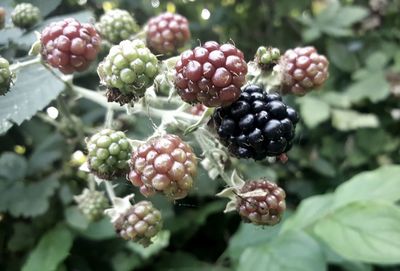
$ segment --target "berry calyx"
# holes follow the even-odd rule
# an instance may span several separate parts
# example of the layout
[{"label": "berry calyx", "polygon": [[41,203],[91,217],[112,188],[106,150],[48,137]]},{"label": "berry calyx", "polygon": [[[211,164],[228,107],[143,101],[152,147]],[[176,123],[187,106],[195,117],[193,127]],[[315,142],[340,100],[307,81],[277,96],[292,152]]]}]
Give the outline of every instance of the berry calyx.
[{"label": "berry calyx", "polygon": [[241,90],[240,89],[245,82],[245,76],[247,73],[247,65],[244,59],[243,53],[232,44],[223,44],[221,45],[214,41],[208,41],[203,46],[199,46],[191,50],[187,50],[180,55],[180,60],[177,61],[175,68],[176,72],[175,77],[175,85],[180,96],[183,100],[189,103],[201,103],[208,107],[225,106],[230,105],[239,98]]},{"label": "berry calyx", "polygon": [[189,110],[190,113],[196,116],[201,116],[207,108],[208,107],[206,107],[202,104],[197,104],[195,105],[190,107]]},{"label": "berry calyx", "polygon": [[267,157],[276,157],[290,150],[292,146],[296,125],[299,120],[299,116],[295,110],[283,102],[281,96],[276,93],[267,94],[261,87],[254,85],[250,85],[245,87],[238,100],[229,106],[216,108],[212,117],[215,129],[222,143],[227,146],[231,154],[239,158],[252,158],[256,160],[261,160]]},{"label": "berry calyx", "polygon": [[75,202],[78,204],[78,208],[86,218],[90,221],[96,221],[103,217],[104,211],[109,205],[108,201],[103,192],[92,190],[85,188],[81,194],[74,197]]},{"label": "berry calyx", "polygon": [[128,11],[119,9],[114,9],[108,11],[100,17],[99,23],[96,23],[96,28],[99,32],[102,38],[114,44],[117,44],[122,41],[128,39],[135,33],[138,31],[139,27],[133,17]]},{"label": "berry calyx", "polygon": [[33,26],[41,20],[41,16],[39,8],[29,3],[22,3],[17,5],[14,9],[11,14],[11,18],[14,25],[21,28],[27,29]]},{"label": "berry calyx", "polygon": [[260,180],[256,181],[250,181],[246,182],[236,195],[236,210],[245,222],[252,223],[258,225],[266,225],[271,226],[279,223],[286,208],[285,199],[286,195],[283,189],[277,186],[276,184],[266,180]]},{"label": "berry calyx", "polygon": [[264,70],[270,69],[275,65],[277,64],[280,58],[280,53],[279,49],[270,47],[260,46],[257,50],[257,51],[255,55],[255,62]]},{"label": "berry calyx", "polygon": [[146,38],[148,47],[155,53],[160,54],[165,54],[174,52],[178,49],[182,47],[190,38],[190,33],[188,20],[184,17],[182,15],[166,12],[150,19],[147,24]]},{"label": "berry calyx", "polygon": [[141,40],[132,40],[134,41],[125,40],[118,45],[114,45],[110,50],[107,56],[99,65],[97,71],[101,81],[101,84],[108,88],[107,96],[109,101],[115,101],[123,104],[135,101],[143,96],[147,88],[153,84],[154,79],[158,73],[158,61],[155,55],[150,52],[150,51]]},{"label": "berry calyx", "polygon": [[42,31],[41,36],[41,44],[42,48],[41,53],[43,60],[47,62],[53,67],[58,69],[65,74],[70,74],[76,71],[81,72],[87,69],[93,60],[95,60],[100,49],[101,39],[93,25],[85,23],[80,23],[76,20],[72,18],[69,18],[62,21],[53,22]]},{"label": "berry calyx", "polygon": [[191,147],[175,135],[168,134],[160,137],[151,139],[147,142],[141,145],[132,153],[131,162],[131,170],[129,174],[129,179],[134,186],[140,187],[140,192],[145,196],[151,196],[157,192],[161,192],[171,199],[179,199],[184,198],[192,187],[194,179],[197,173],[197,162],[196,157]]},{"label": "berry calyx", "polygon": [[282,79],[283,93],[291,93],[297,95],[304,95],[313,89],[320,87],[327,79],[329,75],[328,69],[329,65],[329,62],[325,56],[317,53],[316,49],[311,46],[306,47],[299,47],[287,50],[281,59],[280,64],[282,68],[283,77]]},{"label": "berry calyx", "polygon": [[141,201],[133,205],[130,204],[129,200],[132,196],[129,196],[122,199],[118,198],[114,198],[114,207],[105,211],[105,213],[111,217],[111,220],[118,235],[124,239],[139,243],[146,247],[152,243],[152,238],[158,234],[162,227],[162,219],[161,212],[153,206],[153,204],[149,201]]},{"label": "berry calyx", "polygon": [[87,141],[88,157],[88,166],[92,173],[103,179],[109,180],[118,177],[125,176],[129,171],[129,167],[128,162],[132,148],[128,140],[123,132],[109,129],[105,129],[95,134]]},{"label": "berry calyx", "polygon": [[9,62],[4,58],[0,57],[0,95],[4,95],[10,90],[10,86],[12,79],[12,74],[10,70]]}]

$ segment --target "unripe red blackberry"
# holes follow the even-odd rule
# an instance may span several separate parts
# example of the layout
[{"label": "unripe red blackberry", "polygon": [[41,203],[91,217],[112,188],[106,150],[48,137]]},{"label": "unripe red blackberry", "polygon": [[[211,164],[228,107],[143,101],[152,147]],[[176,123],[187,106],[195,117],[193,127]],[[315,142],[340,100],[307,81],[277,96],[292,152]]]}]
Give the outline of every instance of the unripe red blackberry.
[{"label": "unripe red blackberry", "polygon": [[40,10],[35,6],[29,3],[22,3],[17,5],[14,9],[11,14],[11,18],[14,25],[18,27],[27,29],[33,26],[40,21],[41,17]]},{"label": "unripe red blackberry", "polygon": [[87,141],[88,157],[88,165],[92,173],[103,179],[111,179],[115,177],[121,177],[126,175],[129,171],[128,160],[132,149],[130,144],[124,133],[120,131],[116,131],[109,129],[105,129],[95,134]]},{"label": "unripe red blackberry", "polygon": [[155,78],[158,72],[158,61],[155,55],[150,52],[150,51],[141,40],[132,40],[134,41],[125,40],[118,45],[114,45],[110,50],[107,56],[99,65],[97,70],[102,84],[108,88],[108,97],[109,101],[115,101],[122,104],[130,102],[144,96],[146,89],[153,84]]},{"label": "unripe red blackberry", "polygon": [[227,146],[231,154],[240,158],[252,158],[256,160],[261,160],[267,157],[275,157],[290,150],[295,133],[295,128],[299,118],[297,112],[292,108],[284,103],[280,95],[276,93],[267,94],[261,87],[254,85],[248,85],[243,90],[238,100],[229,106],[216,108],[212,117],[215,129],[222,143]]},{"label": "unripe red blackberry", "polygon": [[4,8],[2,7],[0,7],[0,30],[4,28],[6,16],[6,12]]},{"label": "unripe red blackberry", "polygon": [[118,9],[114,9],[108,11],[100,17],[100,21],[96,25],[96,27],[102,37],[112,43],[117,44],[122,41],[130,38],[133,34],[137,32],[139,28],[135,20],[131,14],[125,10]]},{"label": "unripe red blackberry", "polygon": [[286,208],[285,199],[286,195],[283,189],[279,187],[274,183],[264,180],[246,182],[240,190],[236,197],[236,209],[237,211],[244,221],[258,225],[267,225],[271,226],[279,223]]},{"label": "unripe red blackberry", "polygon": [[178,49],[182,47],[190,38],[190,33],[188,20],[184,16],[177,14],[173,14],[168,12],[159,15],[150,19],[147,24],[146,38],[148,47],[155,53],[160,54],[165,54],[174,52]]},{"label": "unripe red blackberry", "polygon": [[247,72],[247,65],[244,59],[243,53],[232,44],[226,44],[220,45],[214,41],[208,41],[203,46],[199,46],[192,50],[188,50],[182,53],[175,67],[176,72],[175,79],[175,85],[181,98],[188,103],[201,103],[208,107],[225,106],[229,105],[239,98],[241,90],[239,89],[243,86]]},{"label": "unripe red blackberry", "polygon": [[75,202],[78,204],[78,208],[86,218],[90,221],[96,221],[103,217],[104,211],[109,205],[108,201],[103,192],[92,190],[85,188],[81,194],[74,197]]},{"label": "unripe red blackberry", "polygon": [[283,75],[282,84],[284,93],[291,93],[297,95],[303,95],[314,88],[317,88],[323,84],[327,79],[329,75],[328,69],[329,65],[327,58],[323,55],[318,54],[315,48],[311,46],[306,47],[299,47],[287,50],[281,59],[280,64],[282,68]]},{"label": "unripe red blackberry", "polygon": [[131,170],[129,174],[129,179],[134,186],[140,187],[140,192],[145,196],[150,196],[157,192],[165,194],[168,198],[175,199],[184,198],[193,185],[193,180],[197,173],[197,162],[196,157],[191,147],[175,135],[168,134],[161,137],[155,138],[141,145],[132,153],[131,160]]},{"label": "unripe red blackberry", "polygon": [[4,95],[9,91],[11,82],[12,80],[12,74],[10,70],[9,63],[5,58],[0,57],[0,95]]},{"label": "unripe red blackberry", "polygon": [[268,48],[264,46],[260,46],[257,50],[257,51],[255,55],[255,61],[261,68],[262,69],[266,70],[271,68],[278,63],[278,62],[280,58],[280,53],[279,49],[270,47]]},{"label": "unripe red blackberry", "polygon": [[86,23],[80,23],[76,20],[72,18],[69,18],[62,21],[53,22],[42,31],[41,36],[41,42],[42,48],[41,52],[43,60],[47,61],[52,66],[58,69],[65,74],[69,74],[78,71],[80,72],[86,70],[91,63],[96,57],[100,49],[101,39],[93,25]]},{"label": "unripe red blackberry", "polygon": [[147,201],[140,201],[134,205],[124,210],[118,214],[116,214],[112,220],[112,222],[117,233],[119,235],[125,240],[129,240],[140,243],[144,246],[148,246],[152,243],[151,238],[155,236],[161,230],[162,226],[162,219],[161,212],[153,206],[151,202]]}]

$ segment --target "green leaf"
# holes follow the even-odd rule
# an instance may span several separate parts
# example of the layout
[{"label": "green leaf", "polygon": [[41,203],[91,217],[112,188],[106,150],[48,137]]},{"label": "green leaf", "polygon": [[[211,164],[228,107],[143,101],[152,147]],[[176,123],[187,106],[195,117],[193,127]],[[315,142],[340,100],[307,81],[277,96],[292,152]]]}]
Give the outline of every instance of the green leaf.
[{"label": "green leaf", "polygon": [[2,179],[3,180],[10,180],[12,181],[23,180],[26,174],[27,168],[27,162],[25,158],[24,157],[12,152],[4,152],[0,157],[0,183]]},{"label": "green leaf", "polygon": [[55,271],[57,267],[68,255],[73,242],[73,237],[70,231],[64,226],[58,226],[45,234],[41,239],[38,245],[34,249],[29,256],[28,259],[24,265],[21,271]]},{"label": "green leaf", "polygon": [[377,117],[373,114],[364,114],[351,110],[342,110],[336,109],[332,111],[332,125],[339,130],[343,131],[347,131],[367,127],[379,127],[379,121]]},{"label": "green leaf", "polygon": [[28,171],[30,175],[31,174],[47,168],[52,167],[52,163],[58,159],[60,159],[63,153],[63,147],[65,146],[65,142],[62,136],[58,133],[51,133],[38,145],[35,148],[32,154],[29,159]]},{"label": "green leaf", "polygon": [[127,245],[128,248],[139,255],[140,257],[144,259],[148,259],[153,256],[156,255],[165,248],[169,245],[170,236],[170,232],[165,230],[164,230],[160,232],[152,239],[153,243],[147,247],[144,247],[140,244],[132,242],[128,242]]},{"label": "green leaf", "polygon": [[347,27],[351,26],[351,25],[360,21],[366,17],[369,13],[368,9],[364,7],[358,6],[345,6],[347,7],[342,7],[336,15],[334,22],[335,22],[335,25]]},{"label": "green leaf", "polygon": [[0,134],[4,133],[15,124],[20,125],[23,121],[31,118],[37,111],[42,109],[49,104],[51,100],[55,99],[64,87],[64,83],[59,80],[41,65],[37,64],[23,69],[17,75],[16,83],[12,88],[10,92],[0,99]]},{"label": "green leaf", "polygon": [[395,264],[400,263],[400,208],[391,204],[380,202],[374,202],[370,200],[367,202],[362,202],[354,203],[342,208],[318,222],[314,227],[314,231],[317,236],[326,243],[337,253],[343,257],[352,260],[381,264]]},{"label": "green leaf", "polygon": [[353,34],[352,30],[346,28],[342,28],[338,26],[329,24],[327,25],[323,25],[325,26],[321,27],[321,31],[322,31],[331,36],[336,37],[345,37],[350,36]]},{"label": "green leaf", "polygon": [[289,230],[304,229],[312,225],[327,214],[330,210],[333,200],[333,194],[327,194],[323,195],[319,195],[310,197],[302,201],[293,216],[286,220],[282,226],[281,234],[288,232]]},{"label": "green leaf", "polygon": [[375,170],[360,173],[356,175],[348,181],[339,186],[334,193],[334,197],[333,208],[338,208],[353,202],[367,200],[383,200],[389,202],[395,202],[400,199],[400,166],[390,165],[392,166],[383,166]]},{"label": "green leaf", "polygon": [[270,243],[248,248],[244,251],[240,258],[239,265],[237,269],[239,271],[263,271],[267,270],[292,271],[322,271],[326,270],[326,265],[324,257],[318,243],[312,238],[303,232],[299,231],[282,235]]},{"label": "green leaf", "polygon": [[241,223],[240,227],[234,235],[230,239],[227,251],[231,259],[237,260],[245,248],[252,246],[256,246],[261,244],[265,244],[273,239],[278,235],[280,228],[280,224],[276,226],[267,228],[269,229],[264,228],[251,224],[245,223]]},{"label": "green leaf", "polygon": [[377,51],[369,56],[366,61],[366,65],[369,71],[381,71],[387,64],[389,60],[388,56],[383,52],[379,51]]},{"label": "green leaf", "polygon": [[300,113],[305,123],[308,127],[313,128],[315,127],[329,118],[330,114],[330,109],[329,105],[322,100],[312,97],[306,96],[299,99],[297,100],[300,104]]},{"label": "green leaf", "polygon": [[361,80],[355,82],[348,87],[345,94],[348,96],[351,101],[355,103],[360,101],[364,99],[368,99],[372,102],[376,103],[387,98],[390,93],[390,89],[389,84],[386,80],[385,76],[383,72],[371,72]]},{"label": "green leaf", "polygon": [[[11,214],[16,217],[21,216],[28,217],[32,217],[40,215],[44,213],[48,210],[49,206],[49,197],[53,195],[56,189],[59,185],[58,176],[57,174],[53,174],[40,181],[23,185],[19,182],[14,188],[14,189],[8,192],[10,197],[12,198],[9,204],[8,208]],[[0,190],[0,194],[5,192]]]},{"label": "green leaf", "polygon": [[[389,152],[394,151],[399,149],[399,140],[397,137],[393,137],[383,129],[377,128],[379,129],[360,129],[356,131],[355,141],[357,145],[367,156],[372,155],[377,155],[385,152]],[[375,138],[374,139],[375,144],[371,144],[371,138]]]},{"label": "green leaf", "polygon": [[92,240],[103,240],[113,238],[117,235],[116,234],[113,226],[111,223],[109,218],[105,217],[99,221],[94,223],[90,223],[89,225],[84,231],[80,231],[80,234],[85,237]]},{"label": "green leaf", "polygon": [[76,206],[72,206],[66,209],[65,209],[64,213],[66,221],[71,227],[80,230],[84,230],[88,228],[89,222],[86,218],[79,210]]},{"label": "green leaf", "polygon": [[349,47],[344,44],[332,39],[329,39],[327,43],[327,47],[328,57],[331,62],[337,67],[342,70],[348,72],[352,72],[358,68],[359,64],[356,55],[352,52],[350,52]]},{"label": "green leaf", "polygon": [[170,271],[174,270],[179,271],[227,271],[231,270],[231,269],[217,265],[212,265],[205,262],[201,261],[191,254],[186,252],[178,251],[177,252],[171,253],[166,252],[160,257],[159,257],[155,263],[155,268],[152,268],[152,270],[157,271]]},{"label": "green leaf", "polygon": [[22,251],[23,250],[33,245],[35,240],[35,236],[34,231],[32,225],[25,223],[15,223],[13,226],[13,234],[9,241],[7,245],[7,248],[12,252]]}]

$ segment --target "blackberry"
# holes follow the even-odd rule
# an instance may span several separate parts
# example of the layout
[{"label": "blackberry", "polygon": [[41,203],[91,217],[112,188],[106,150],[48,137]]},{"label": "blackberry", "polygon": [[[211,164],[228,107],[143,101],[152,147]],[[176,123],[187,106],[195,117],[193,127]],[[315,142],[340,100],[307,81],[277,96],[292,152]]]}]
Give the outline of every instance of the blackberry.
[{"label": "blackberry", "polygon": [[93,135],[87,142],[88,156],[88,164],[92,173],[103,179],[111,179],[115,177],[121,177],[128,173],[129,169],[128,162],[131,150],[131,145],[123,132],[109,129],[105,129]]},{"label": "blackberry", "polygon": [[313,89],[321,86],[327,79],[329,75],[328,69],[329,65],[327,58],[323,55],[318,54],[314,47],[308,46],[310,47],[299,47],[287,50],[281,59],[280,64],[282,66],[283,78],[282,84],[284,93],[291,93],[297,95],[303,95]]},{"label": "blackberry", "polygon": [[193,186],[193,180],[197,173],[197,164],[196,157],[191,147],[175,135],[168,134],[161,137],[155,138],[141,145],[132,153],[131,162],[131,170],[129,174],[129,179],[134,186],[140,187],[140,191],[144,196],[148,196],[152,195],[158,191],[164,193],[168,198],[175,199],[184,198]]},{"label": "blackberry", "polygon": [[243,53],[232,44],[226,44],[220,45],[214,41],[208,41],[203,46],[199,46],[192,50],[187,50],[180,55],[180,60],[177,61],[175,68],[176,72],[175,77],[175,85],[180,96],[183,100],[189,103],[201,103],[208,107],[225,106],[230,105],[240,97],[240,88],[243,86],[247,72],[247,65],[244,59]]},{"label": "blackberry", "polygon": [[265,93],[261,87],[254,85],[250,85],[245,87],[238,100],[229,106],[216,108],[212,117],[213,123],[221,142],[225,145],[234,156],[241,158],[252,158],[256,160],[261,160],[269,156],[275,157],[290,150],[295,133],[295,128],[299,118],[297,112],[292,108],[286,105],[279,94],[273,93],[269,94]]},{"label": "blackberry", "polygon": [[44,29],[41,34],[41,39],[42,51],[41,49],[42,58],[55,68],[59,69],[63,74],[69,74],[76,71],[80,72],[86,70],[94,59],[95,60],[100,49],[101,39],[94,27],[90,24],[84,23],[80,23],[76,20],[72,18],[67,18],[62,21],[54,22],[45,28]]},{"label": "blackberry", "polygon": [[162,227],[162,219],[161,212],[153,206],[151,202],[147,201],[141,201],[133,205],[130,204],[129,197],[123,199],[115,198],[114,201],[114,207],[105,211],[111,218],[111,220],[118,235],[122,237],[123,239],[133,241],[141,244],[146,247],[152,243],[152,238],[158,234]]},{"label": "blackberry", "polygon": [[78,208],[89,221],[96,221],[103,217],[104,211],[109,205],[108,201],[103,192],[92,190],[85,188],[80,195],[74,197],[75,202],[78,204]]},{"label": "blackberry", "polygon": [[146,35],[147,44],[154,53],[163,54],[171,53],[182,47],[190,38],[190,33],[188,20],[184,16],[177,14],[173,14],[168,12],[159,15],[150,19],[147,24],[147,28]]},{"label": "blackberry", "polygon": [[14,9],[11,14],[11,18],[14,25],[21,28],[27,29],[33,26],[40,21],[41,17],[40,10],[35,6],[29,3],[22,3],[17,5]]},{"label": "blackberry", "polygon": [[271,226],[279,223],[286,208],[285,199],[286,195],[283,189],[277,186],[276,184],[266,180],[255,181],[247,181],[236,195],[236,210],[245,222],[252,223],[258,225],[267,225]]},{"label": "blackberry", "polygon": [[12,73],[10,70],[10,66],[8,61],[4,58],[0,57],[0,95],[4,95],[9,91],[11,82],[12,80]]},{"label": "blackberry", "polygon": [[124,10],[118,9],[114,9],[106,12],[105,14],[101,16],[99,21],[96,25],[96,27],[102,37],[112,43],[117,44],[122,41],[128,39],[135,33],[140,29],[132,15],[128,12]]},{"label": "blackberry", "polygon": [[107,56],[99,65],[97,70],[102,84],[108,88],[107,96],[109,101],[115,101],[121,104],[125,104],[144,96],[144,94],[147,88],[152,85],[155,78],[158,73],[158,61],[155,55],[150,52],[150,51],[141,40],[132,40],[134,41],[125,40],[118,45],[114,45],[110,50]]},{"label": "blackberry", "polygon": [[264,70],[270,69],[279,62],[280,57],[280,53],[279,49],[270,47],[268,48],[264,46],[260,46],[257,50],[256,54],[254,59],[257,64]]}]

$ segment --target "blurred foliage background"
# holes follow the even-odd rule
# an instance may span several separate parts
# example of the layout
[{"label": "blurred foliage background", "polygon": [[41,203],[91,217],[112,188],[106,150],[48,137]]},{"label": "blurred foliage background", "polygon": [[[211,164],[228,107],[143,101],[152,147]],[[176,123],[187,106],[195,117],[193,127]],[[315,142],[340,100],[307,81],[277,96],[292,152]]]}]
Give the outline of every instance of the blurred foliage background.
[{"label": "blurred foliage background", "polygon": [[[28,72],[19,74],[13,92],[24,91],[22,95],[15,97],[15,104],[0,97],[0,151],[0,270],[80,270],[196,270],[346,270],[350,271],[399,270],[400,248],[400,210],[395,203],[400,197],[399,186],[400,139],[400,0],[317,0],[313,1],[297,0],[224,0],[218,1],[178,0],[174,1],[148,0],[126,1],[76,0],[32,0],[40,9],[46,20],[34,29],[25,32],[15,28],[0,31],[0,54],[10,60],[23,60],[35,38],[34,30],[39,30],[56,17],[74,17],[83,21],[94,22],[105,10],[116,7],[129,10],[142,26],[152,16],[164,11],[177,12],[189,18],[192,35],[192,46],[208,40],[231,42],[244,51],[247,60],[251,60],[259,45],[277,46],[281,51],[298,46],[313,45],[330,60],[330,77],[323,89],[301,98],[286,97],[287,101],[300,111],[302,121],[297,130],[297,139],[287,164],[241,162],[238,166],[243,169],[249,179],[264,177],[277,182],[287,191],[288,212],[282,227],[260,228],[243,224],[235,214],[222,214],[226,200],[217,199],[214,194],[223,187],[222,182],[210,180],[204,170],[199,174],[197,187],[188,199],[174,203],[157,196],[154,203],[162,210],[166,227],[156,245],[146,249],[116,238],[108,219],[91,224],[79,213],[72,199],[86,186],[86,175],[78,170],[76,160],[80,150],[84,151],[84,138],[102,124],[105,109],[87,100],[70,101],[68,110],[73,113],[73,118],[51,114],[58,105],[54,102],[47,106],[64,88],[49,72],[33,68]],[[128,131],[129,137],[141,139],[151,133],[152,125],[148,119],[121,114],[116,117],[114,128]],[[312,229],[308,226],[326,215],[325,209],[332,204],[332,196],[342,198],[359,197],[360,202],[347,199],[350,207],[325,218]],[[75,77],[75,83],[95,89],[99,86],[94,64],[91,70]],[[353,185],[363,176],[377,186],[343,186],[337,187],[355,175]],[[133,187],[122,181],[116,190],[119,195],[135,192]],[[353,233],[331,225],[329,219],[349,224]],[[18,1],[2,0],[0,5],[6,8],[8,15]],[[45,109],[36,115],[31,103]],[[376,169],[371,173],[356,174]]]}]

